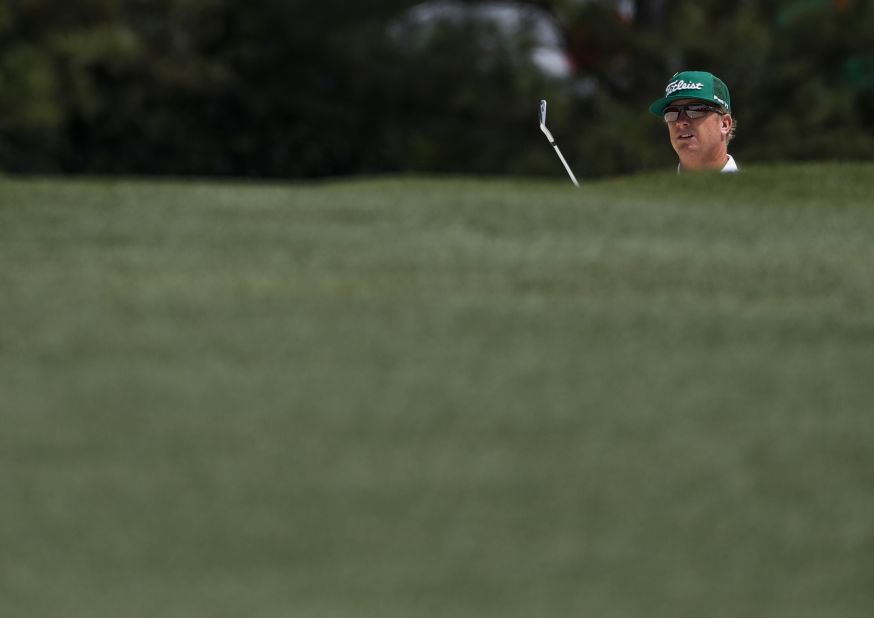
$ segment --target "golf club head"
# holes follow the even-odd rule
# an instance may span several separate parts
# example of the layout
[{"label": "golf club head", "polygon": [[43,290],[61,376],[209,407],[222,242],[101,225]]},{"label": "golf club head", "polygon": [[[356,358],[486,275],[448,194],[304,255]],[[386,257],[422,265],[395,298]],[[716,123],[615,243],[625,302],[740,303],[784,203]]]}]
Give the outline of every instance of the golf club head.
[{"label": "golf club head", "polygon": [[547,104],[546,100],[540,100],[539,105],[539,123],[540,129],[544,134],[547,138],[550,143],[554,143],[554,139],[549,131],[546,126],[546,116]]}]

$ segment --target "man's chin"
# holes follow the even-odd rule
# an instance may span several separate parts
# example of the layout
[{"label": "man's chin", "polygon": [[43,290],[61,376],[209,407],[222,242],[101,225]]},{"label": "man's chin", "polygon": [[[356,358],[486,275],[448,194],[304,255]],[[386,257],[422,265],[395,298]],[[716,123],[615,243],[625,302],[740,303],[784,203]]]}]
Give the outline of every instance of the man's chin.
[{"label": "man's chin", "polygon": [[683,167],[697,167],[700,162],[701,158],[699,149],[688,148],[676,148],[675,151],[679,159],[679,161]]},{"label": "man's chin", "polygon": [[692,140],[678,140],[673,143],[674,148],[677,153],[685,152],[692,153],[696,153],[700,150],[698,145],[696,141]]}]

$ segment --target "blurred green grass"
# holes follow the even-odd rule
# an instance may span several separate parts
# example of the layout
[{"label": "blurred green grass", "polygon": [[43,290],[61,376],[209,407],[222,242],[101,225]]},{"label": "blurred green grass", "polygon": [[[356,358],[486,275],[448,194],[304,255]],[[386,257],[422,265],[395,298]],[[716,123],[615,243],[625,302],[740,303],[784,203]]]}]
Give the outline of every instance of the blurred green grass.
[{"label": "blurred green grass", "polygon": [[0,605],[9,616],[272,616],[343,617],[681,616],[862,617],[874,606],[874,270],[874,165],[753,166],[737,177],[645,175],[587,184],[579,192],[562,182],[405,178],[294,185],[7,178],[0,180],[0,549]]}]

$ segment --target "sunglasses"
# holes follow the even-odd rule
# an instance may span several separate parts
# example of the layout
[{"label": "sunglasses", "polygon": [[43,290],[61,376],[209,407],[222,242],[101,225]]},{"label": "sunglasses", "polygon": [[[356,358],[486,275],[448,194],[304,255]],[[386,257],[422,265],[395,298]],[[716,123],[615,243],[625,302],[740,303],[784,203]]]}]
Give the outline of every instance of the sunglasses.
[{"label": "sunglasses", "polygon": [[673,106],[665,108],[663,112],[665,122],[674,122],[678,120],[680,113],[685,112],[688,118],[693,119],[697,119],[703,117],[709,113],[714,112],[722,115],[725,113],[713,106],[701,104],[689,104],[691,105]]}]

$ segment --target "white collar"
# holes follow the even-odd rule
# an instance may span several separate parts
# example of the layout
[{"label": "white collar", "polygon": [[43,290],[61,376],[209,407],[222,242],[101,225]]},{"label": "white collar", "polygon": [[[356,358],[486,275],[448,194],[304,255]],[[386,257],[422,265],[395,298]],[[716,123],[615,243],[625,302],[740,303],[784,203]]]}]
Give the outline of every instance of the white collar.
[{"label": "white collar", "polygon": [[726,163],[722,169],[721,169],[720,173],[730,173],[739,172],[739,169],[735,161],[731,155],[728,155],[728,159]]},{"label": "white collar", "polygon": [[[740,171],[735,161],[731,155],[726,155],[728,156],[728,160],[720,171],[720,173],[734,173]],[[677,171],[678,176],[682,171],[681,164],[678,164]]]}]

